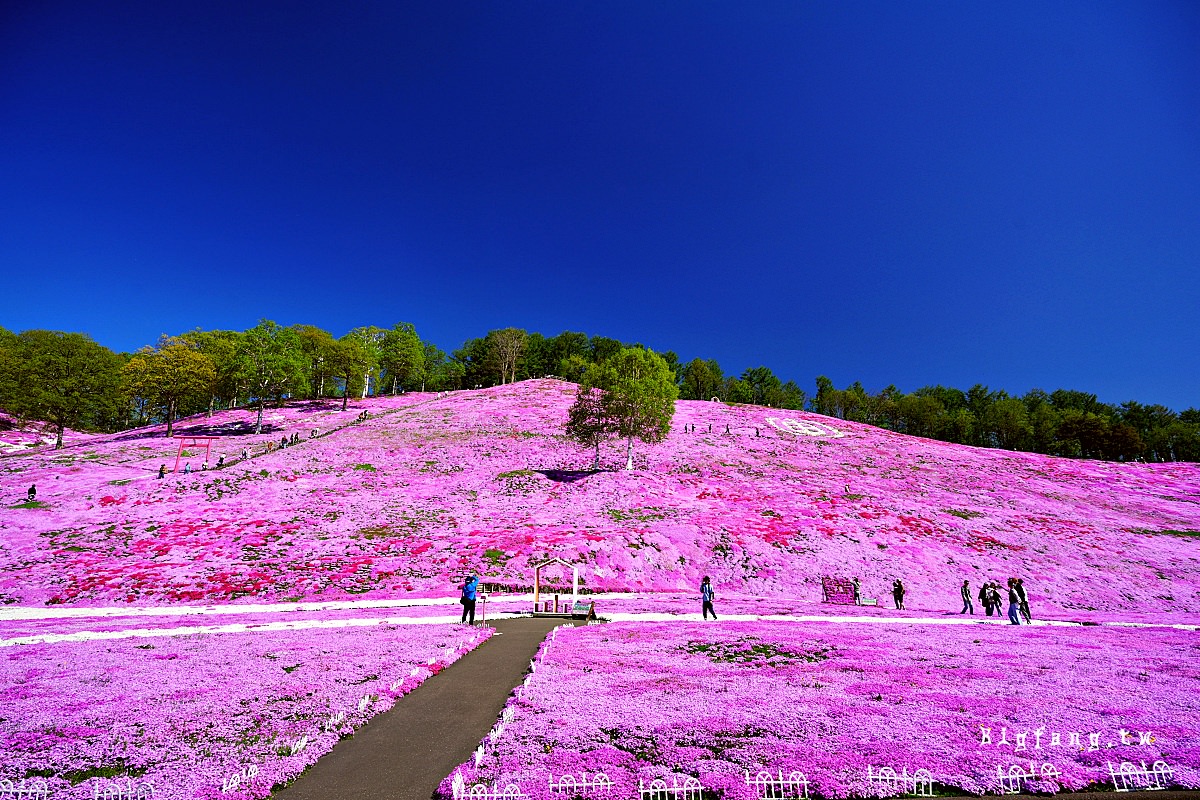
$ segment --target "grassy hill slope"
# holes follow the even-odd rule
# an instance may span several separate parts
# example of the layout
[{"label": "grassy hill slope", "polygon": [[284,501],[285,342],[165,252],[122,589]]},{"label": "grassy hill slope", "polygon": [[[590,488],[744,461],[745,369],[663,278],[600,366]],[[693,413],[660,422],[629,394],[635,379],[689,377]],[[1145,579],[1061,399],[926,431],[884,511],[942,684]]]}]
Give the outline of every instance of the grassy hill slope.
[{"label": "grassy hill slope", "polygon": [[[818,600],[820,574],[858,575],[866,595],[883,597],[895,576],[906,580],[910,607],[949,608],[957,602],[957,584],[1022,575],[1039,610],[1189,611],[1200,601],[1200,464],[1114,464],[978,449],[921,439],[801,412],[680,400],[668,440],[654,447],[636,445],[636,470],[622,472],[623,445],[603,452],[603,471],[590,472],[591,454],[561,437],[574,385],[544,380],[454,394],[369,398],[341,413],[339,403],[298,403],[267,413],[268,431],[252,436],[252,411],[234,410],[181,422],[176,433],[219,435],[214,451],[234,462],[245,447],[253,457],[219,469],[155,479],[159,464],[173,465],[177,444],[156,427],[96,438],[56,453],[9,456],[0,461],[0,601],[12,603],[217,602],[233,598],[308,599],[448,590],[465,570],[517,586],[531,583],[530,564],[550,554],[581,563],[588,586],[603,589],[675,590],[696,586],[702,574],[711,575],[719,590]],[[301,444],[263,454],[265,445],[298,432]],[[25,489],[36,481],[43,507],[22,508]]]}]

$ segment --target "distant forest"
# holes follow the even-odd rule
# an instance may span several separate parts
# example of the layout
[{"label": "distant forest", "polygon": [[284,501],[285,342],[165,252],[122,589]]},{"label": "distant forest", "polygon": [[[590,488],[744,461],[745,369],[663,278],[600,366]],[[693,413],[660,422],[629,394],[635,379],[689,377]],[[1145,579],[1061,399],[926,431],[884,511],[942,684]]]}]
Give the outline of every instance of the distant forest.
[{"label": "distant forest", "polygon": [[[36,330],[13,333],[0,327],[0,408],[19,419],[49,421],[61,433],[64,428],[111,432],[152,423],[171,423],[180,416],[238,406],[262,407],[289,398],[348,398],[415,390],[432,391],[481,387],[548,375],[578,383],[588,369],[627,345],[615,339],[569,331],[550,337],[516,328],[493,330],[447,355],[405,322],[391,328],[361,327],[338,338],[312,325],[281,326],[266,319],[247,331],[192,331],[162,338],[157,345],[131,353],[114,353],[82,333]],[[966,390],[930,385],[905,394],[892,385],[872,394],[857,382],[838,390],[826,376],[817,377],[812,395],[763,366],[727,376],[715,360],[694,359],[684,364],[670,351],[661,353],[675,374],[681,399],[752,403],[784,409],[801,409],[918,436],[971,445],[1105,460],[1200,461],[1200,409],[1174,410],[1131,400],[1116,406],[1100,402],[1094,394],[1075,390],[1031,391],[1019,397],[978,384]]]}]

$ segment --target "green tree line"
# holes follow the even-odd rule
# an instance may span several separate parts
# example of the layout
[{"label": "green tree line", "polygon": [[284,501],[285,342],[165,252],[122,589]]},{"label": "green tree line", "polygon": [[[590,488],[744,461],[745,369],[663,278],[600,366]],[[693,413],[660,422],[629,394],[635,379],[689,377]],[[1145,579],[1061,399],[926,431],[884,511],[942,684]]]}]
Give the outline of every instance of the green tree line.
[{"label": "green tree line", "polygon": [[[496,385],[545,375],[585,384],[588,371],[639,345],[570,330],[551,337],[510,327],[467,340],[450,354],[421,338],[412,324],[358,327],[338,337],[313,325],[282,326],[266,319],[247,331],[196,330],[161,338],[157,344],[132,353],[114,353],[82,333],[36,330],[13,333],[0,327],[0,408],[20,419],[46,420],[57,429],[115,431],[151,423],[171,424],[180,416],[238,406],[257,408],[259,424],[264,407],[288,398],[341,399],[416,390],[435,391]],[[1107,460],[1200,461],[1200,412],[1193,407],[1178,413],[1163,406],[1130,402],[1114,405],[1099,402],[1094,394],[1062,389],[1047,393],[1038,388],[1018,397],[980,385],[964,390],[932,385],[905,394],[892,386],[871,394],[857,382],[840,391],[821,375],[811,396],[764,365],[727,376],[716,360],[696,358],[683,364],[672,350],[660,354],[681,399],[758,404],[783,409],[806,410],[924,437],[965,444]]]}]

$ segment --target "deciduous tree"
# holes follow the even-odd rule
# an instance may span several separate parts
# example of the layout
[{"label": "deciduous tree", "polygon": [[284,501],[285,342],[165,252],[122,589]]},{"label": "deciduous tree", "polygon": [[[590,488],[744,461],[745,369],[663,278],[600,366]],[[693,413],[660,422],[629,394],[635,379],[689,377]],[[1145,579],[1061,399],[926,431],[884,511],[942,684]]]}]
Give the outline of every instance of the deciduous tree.
[{"label": "deciduous tree", "polygon": [[211,397],[218,374],[212,359],[186,340],[178,337],[163,337],[156,347],[145,347],[132,357],[121,370],[123,388],[130,397],[143,398],[159,408],[166,420],[168,437],[173,436],[173,423],[182,405],[189,401]]},{"label": "deciduous tree", "polygon": [[295,331],[281,327],[271,320],[261,320],[258,325],[246,331],[242,339],[239,361],[239,379],[245,382],[251,397],[257,404],[257,415],[255,433],[261,433],[263,413],[267,399],[277,399],[287,394],[301,394],[307,386],[306,363]]}]

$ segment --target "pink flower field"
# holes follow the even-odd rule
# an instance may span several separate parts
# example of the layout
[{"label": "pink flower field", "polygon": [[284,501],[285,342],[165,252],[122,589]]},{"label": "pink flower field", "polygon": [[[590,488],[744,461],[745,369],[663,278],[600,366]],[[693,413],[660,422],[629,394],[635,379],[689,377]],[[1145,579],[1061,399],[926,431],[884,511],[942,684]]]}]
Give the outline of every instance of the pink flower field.
[{"label": "pink flower field", "polygon": [[[55,798],[91,798],[103,779],[112,776],[153,784],[156,798],[263,798],[274,784],[293,778],[347,734],[488,637],[491,629],[444,625],[390,626],[277,633],[247,633],[0,647],[4,679],[0,694],[0,780],[18,781],[44,775]],[[254,780],[226,793],[232,775],[253,768]]]},{"label": "pink flower field", "polygon": [[[64,450],[28,449],[40,432],[7,431],[0,466],[0,780],[47,776],[57,797],[88,797],[106,775],[152,781],[160,798],[262,797],[429,674],[480,642],[484,635],[455,625],[457,585],[468,571],[495,587],[487,614],[528,610],[533,564],[553,555],[578,565],[587,590],[598,593],[598,610],[621,622],[560,633],[513,711],[517,716],[471,779],[516,781],[538,797],[558,773],[605,770],[623,787],[669,772],[694,775],[731,800],[747,797],[743,770],[803,769],[823,798],[867,794],[866,767],[928,768],[940,783],[973,792],[997,790],[996,769],[1036,758],[1060,769],[1062,789],[1097,785],[1108,760],[1167,760],[1181,785],[1199,787],[1196,708],[1200,587],[1200,465],[1090,462],[956,446],[801,412],[681,400],[665,442],[635,446],[635,470],[625,473],[623,442],[605,445],[601,471],[590,470],[592,454],[561,434],[575,386],[542,379],[482,390],[336,402],[294,402],[266,412],[264,433],[254,435],[254,410],[236,409],[179,421],[174,440],[159,426],[109,435],[68,436]],[[1037,626],[1013,628],[999,618],[959,617],[959,584],[1024,577]],[[819,579],[857,576],[875,608],[824,605]],[[215,437],[209,467],[193,441],[182,459],[193,471],[156,478],[187,436]],[[698,623],[702,575],[712,575],[721,622]],[[980,743],[986,729],[992,738],[1041,735],[1043,751]],[[891,610],[890,586],[899,577],[908,586],[907,611]],[[556,567],[548,593],[569,594],[569,573]],[[255,776],[227,794],[230,776],[254,766]]]},{"label": "pink flower field", "polygon": [[[1200,466],[1079,461],[950,445],[798,412],[680,401],[673,430],[662,445],[637,448],[638,470],[589,473],[590,455],[560,435],[574,386],[547,380],[445,396],[415,395],[365,400],[340,413],[338,403],[299,403],[267,413],[270,433],[246,435],[254,412],[240,409],[181,422],[179,432],[219,435],[215,451],[233,462],[246,447],[254,457],[217,470],[154,479],[159,464],[173,465],[177,444],[155,429],[97,438],[62,451],[6,458],[0,464],[0,495],[18,507],[29,484],[38,483],[40,508],[12,508],[3,515],[0,600],[24,604],[223,602],[238,598],[297,600],[447,591],[465,570],[519,587],[531,584],[530,563],[550,554],[580,562],[588,586],[601,589],[677,590],[695,586],[704,573],[725,590],[817,601],[820,574],[859,575],[866,596],[885,597],[894,577],[906,580],[911,608],[956,610],[958,583],[1023,575],[1035,609],[1048,613],[1079,611],[1192,612],[1200,598]],[[780,421],[822,421],[842,436],[811,436],[790,432]],[[298,445],[262,455],[266,443],[301,433]],[[374,417],[352,425],[364,408]]]},{"label": "pink flower field", "polygon": [[473,761],[459,768],[466,784],[516,785],[532,797],[551,800],[550,780],[602,771],[614,782],[614,797],[636,797],[638,782],[671,775],[691,775],[729,800],[753,799],[745,773],[803,771],[813,793],[826,798],[877,794],[867,780],[867,768],[929,769],[936,784],[970,793],[998,792],[997,768],[1051,763],[1062,777],[1027,787],[1044,791],[1078,790],[1109,781],[1108,762],[1166,760],[1180,786],[1200,788],[1200,641],[1193,632],[1083,628],[938,627],[779,622],[692,623],[621,623],[562,630],[546,645],[528,685],[509,703],[514,716],[476,769]]}]

